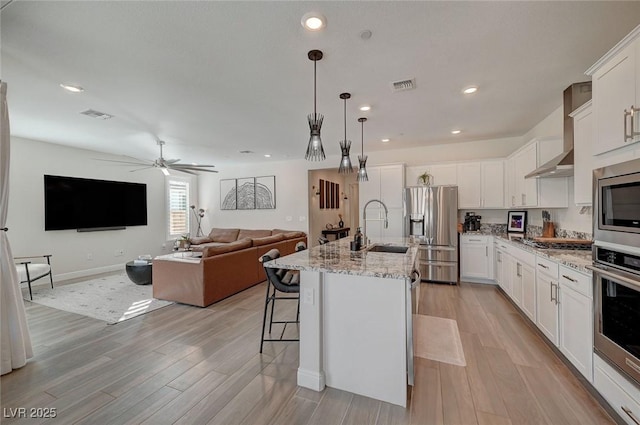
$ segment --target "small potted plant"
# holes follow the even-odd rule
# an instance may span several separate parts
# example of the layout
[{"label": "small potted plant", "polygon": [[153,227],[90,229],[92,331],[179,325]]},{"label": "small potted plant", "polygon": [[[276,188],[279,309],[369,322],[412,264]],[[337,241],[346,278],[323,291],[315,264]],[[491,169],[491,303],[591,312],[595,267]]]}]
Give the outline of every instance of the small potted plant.
[{"label": "small potted plant", "polygon": [[424,173],[419,176],[418,177],[418,182],[423,185],[428,186],[431,184],[432,178],[433,176],[425,171]]},{"label": "small potted plant", "polygon": [[190,245],[190,239],[189,234],[184,234],[177,240],[178,249],[186,250],[189,249]]}]

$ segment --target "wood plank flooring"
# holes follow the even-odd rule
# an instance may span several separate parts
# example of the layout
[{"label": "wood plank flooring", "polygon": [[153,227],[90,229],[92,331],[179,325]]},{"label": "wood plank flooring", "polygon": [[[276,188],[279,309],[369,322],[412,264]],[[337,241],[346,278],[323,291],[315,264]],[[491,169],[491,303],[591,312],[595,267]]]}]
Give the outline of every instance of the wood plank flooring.
[{"label": "wood plank flooring", "polygon": [[[298,343],[265,343],[264,354],[258,354],[265,284],[261,284],[205,309],[175,304],[116,325],[26,302],[27,312],[35,354],[28,365],[0,378],[0,393],[4,424],[49,423],[93,425],[110,424],[276,424],[281,425],[414,424],[427,425],[614,424],[612,420],[539,336],[495,287],[462,283],[458,286],[422,284],[419,313],[457,320],[467,364],[462,367],[416,357],[416,383],[407,409],[331,388],[320,393],[297,387]],[[26,408],[56,408],[57,417],[49,419],[9,417],[9,409]],[[275,314],[280,317],[295,315],[295,303],[281,302]]]}]

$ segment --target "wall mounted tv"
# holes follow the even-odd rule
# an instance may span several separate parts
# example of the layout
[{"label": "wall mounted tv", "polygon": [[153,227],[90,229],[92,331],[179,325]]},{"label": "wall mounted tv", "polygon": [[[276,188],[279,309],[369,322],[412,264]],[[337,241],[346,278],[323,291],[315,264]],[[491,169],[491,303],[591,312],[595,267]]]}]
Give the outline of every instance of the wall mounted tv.
[{"label": "wall mounted tv", "polygon": [[129,226],[147,225],[147,207],[146,184],[80,178],[44,175],[45,231],[54,230],[75,229],[83,231],[122,229]]}]

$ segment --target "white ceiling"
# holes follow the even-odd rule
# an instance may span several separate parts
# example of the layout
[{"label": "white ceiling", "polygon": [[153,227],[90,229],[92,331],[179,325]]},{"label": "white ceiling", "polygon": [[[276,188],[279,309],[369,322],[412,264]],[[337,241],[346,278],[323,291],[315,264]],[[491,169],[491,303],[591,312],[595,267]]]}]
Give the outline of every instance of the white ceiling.
[{"label": "white ceiling", "polygon": [[[325,58],[318,63],[318,112],[325,115],[322,138],[327,154],[339,154],[338,142],[343,136],[343,106],[338,94],[344,91],[353,93],[348,105],[348,138],[355,143],[351,153],[359,151],[360,129],[357,116],[365,115],[365,151],[370,151],[522,135],[561,104],[561,92],[569,84],[587,79],[582,73],[640,22],[640,2],[361,2],[261,2],[52,1],[14,0],[3,9],[1,18],[2,80],[7,82],[12,135],[150,160],[158,156],[156,137],[166,141],[165,157],[223,165],[244,162],[303,158],[309,136],[306,114],[313,112],[313,63],[306,57],[310,49],[322,49]],[[320,33],[307,33],[299,23],[303,13],[316,10],[327,16],[327,27]],[[417,89],[392,94],[390,82],[415,77]],[[92,119],[78,113],[89,108],[114,115],[110,120]],[[86,91],[75,95],[58,87],[61,82],[80,84]],[[473,83],[481,87],[477,95],[463,96],[460,89]],[[366,115],[356,109],[364,102],[374,107]],[[365,28],[373,32],[369,41],[359,38]],[[464,132],[456,137],[449,133],[454,127]],[[254,150],[254,155],[241,155],[240,150]],[[386,136],[392,140],[386,145],[379,141]]]}]

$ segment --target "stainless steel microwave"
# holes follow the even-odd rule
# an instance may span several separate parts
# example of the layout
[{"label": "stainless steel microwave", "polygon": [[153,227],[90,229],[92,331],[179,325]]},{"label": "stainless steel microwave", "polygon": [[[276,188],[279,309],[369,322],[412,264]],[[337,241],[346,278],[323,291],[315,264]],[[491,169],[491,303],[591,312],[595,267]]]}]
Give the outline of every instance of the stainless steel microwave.
[{"label": "stainless steel microwave", "polygon": [[609,242],[629,246],[640,247],[640,159],[638,159],[597,169],[593,173],[593,204],[594,240]]}]

